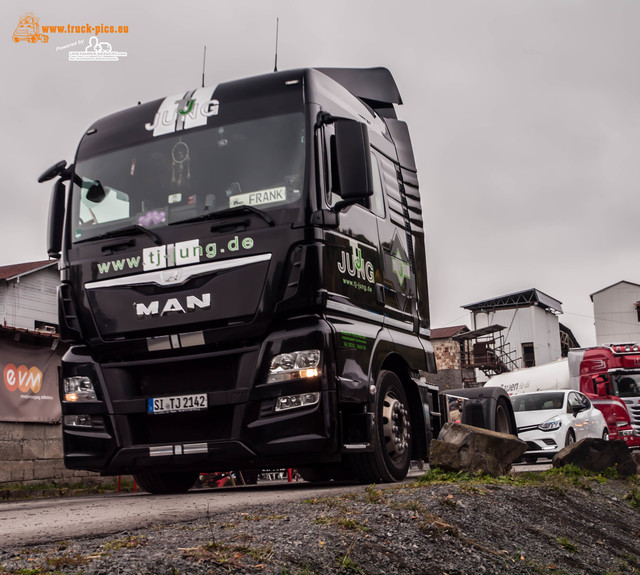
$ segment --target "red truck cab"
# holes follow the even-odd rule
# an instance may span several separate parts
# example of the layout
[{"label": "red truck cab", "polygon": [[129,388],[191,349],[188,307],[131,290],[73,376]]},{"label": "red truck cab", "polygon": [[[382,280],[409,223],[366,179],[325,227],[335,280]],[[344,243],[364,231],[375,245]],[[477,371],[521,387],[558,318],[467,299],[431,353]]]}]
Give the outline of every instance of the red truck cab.
[{"label": "red truck cab", "polygon": [[611,439],[623,439],[630,448],[640,447],[640,345],[633,343],[622,343],[571,350],[569,354],[569,367],[572,380],[578,379],[579,388],[602,412],[607,422]]}]

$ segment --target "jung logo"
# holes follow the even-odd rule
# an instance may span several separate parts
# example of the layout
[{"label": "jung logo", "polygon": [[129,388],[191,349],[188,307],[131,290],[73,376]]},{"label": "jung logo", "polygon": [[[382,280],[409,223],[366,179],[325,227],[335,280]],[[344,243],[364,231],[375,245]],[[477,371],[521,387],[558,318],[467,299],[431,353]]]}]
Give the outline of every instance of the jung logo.
[{"label": "jung logo", "polygon": [[181,95],[172,96],[164,99],[156,113],[152,122],[145,124],[145,130],[153,132],[153,137],[182,130],[206,125],[209,117],[218,115],[220,104],[218,100],[212,98],[212,88],[201,88],[197,90]]},{"label": "jung logo", "polygon": [[143,303],[135,303],[136,314],[138,319],[143,319],[149,317],[160,317],[175,313],[182,314],[196,311],[197,310],[207,310],[211,309],[211,293],[203,293],[201,299],[193,295],[187,296],[183,304],[178,298],[168,298],[162,305],[160,300],[151,301],[148,305]]}]

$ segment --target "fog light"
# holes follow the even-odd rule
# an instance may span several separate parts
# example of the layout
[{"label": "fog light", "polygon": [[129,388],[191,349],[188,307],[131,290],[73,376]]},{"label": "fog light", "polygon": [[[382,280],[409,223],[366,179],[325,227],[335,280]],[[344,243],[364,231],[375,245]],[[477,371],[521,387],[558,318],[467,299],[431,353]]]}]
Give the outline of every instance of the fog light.
[{"label": "fog light", "polygon": [[293,395],[282,396],[277,398],[275,409],[276,412],[288,410],[318,404],[320,397],[320,392],[311,392],[313,393],[308,393]]},{"label": "fog light", "polygon": [[64,390],[64,397],[65,401],[73,402],[94,401],[97,399],[93,383],[87,376],[73,376],[64,378],[63,382]]},{"label": "fog light", "polygon": [[299,379],[306,379],[316,377],[320,375],[319,365],[321,356],[320,351],[315,349],[279,354],[274,356],[271,362],[267,382],[269,383]]},{"label": "fog light", "polygon": [[68,427],[81,427],[88,428],[92,427],[91,415],[65,415],[63,419],[64,425]]}]

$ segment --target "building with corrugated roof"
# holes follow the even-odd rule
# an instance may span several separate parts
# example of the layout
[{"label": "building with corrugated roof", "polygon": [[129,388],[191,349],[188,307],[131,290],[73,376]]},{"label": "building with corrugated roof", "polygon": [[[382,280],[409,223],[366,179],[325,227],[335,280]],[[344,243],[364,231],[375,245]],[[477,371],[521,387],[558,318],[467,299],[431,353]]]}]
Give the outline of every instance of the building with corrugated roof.
[{"label": "building with corrugated roof", "polygon": [[56,290],[59,280],[59,275],[56,261],[40,261],[0,266],[0,325],[17,329],[50,333],[58,332],[58,320]]},{"label": "building with corrugated roof", "polygon": [[466,364],[482,371],[487,378],[497,373],[551,362],[565,356],[569,348],[579,346],[571,331],[560,324],[559,317],[562,313],[562,302],[535,288],[522,291],[513,293],[461,306],[471,312],[472,333],[466,334],[467,345],[463,354],[463,368]]},{"label": "building with corrugated roof", "polygon": [[590,297],[593,304],[596,335],[596,343],[599,345],[615,343],[640,342],[640,285],[623,280],[591,294]]}]

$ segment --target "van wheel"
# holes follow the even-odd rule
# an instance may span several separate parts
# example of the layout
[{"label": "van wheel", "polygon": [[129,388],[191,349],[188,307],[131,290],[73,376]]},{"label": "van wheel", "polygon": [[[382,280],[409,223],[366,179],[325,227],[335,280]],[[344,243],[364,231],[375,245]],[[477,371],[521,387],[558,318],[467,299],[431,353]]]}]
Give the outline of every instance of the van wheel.
[{"label": "van wheel", "polygon": [[155,494],[172,494],[183,493],[189,490],[195,484],[199,474],[196,472],[176,472],[156,473],[151,472],[147,473],[141,473],[134,475],[134,479],[145,491]]},{"label": "van wheel", "polygon": [[609,434],[608,429],[605,428],[603,431],[602,438],[603,440],[608,441],[609,441]]},{"label": "van wheel", "polygon": [[376,427],[372,439],[374,452],[353,455],[353,467],[361,483],[371,483],[400,481],[406,477],[410,464],[412,447],[411,426],[411,415],[405,392],[400,380],[394,372],[382,370],[378,377],[376,408]]},{"label": "van wheel", "polygon": [[576,442],[574,431],[571,429],[569,429],[566,435],[565,442],[565,446],[571,445],[572,444]]}]

